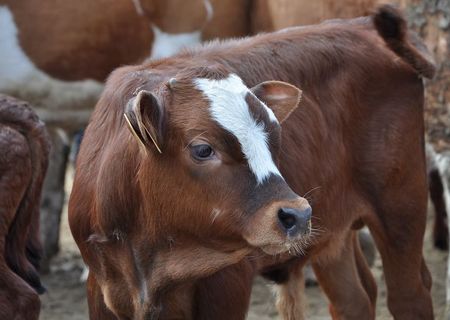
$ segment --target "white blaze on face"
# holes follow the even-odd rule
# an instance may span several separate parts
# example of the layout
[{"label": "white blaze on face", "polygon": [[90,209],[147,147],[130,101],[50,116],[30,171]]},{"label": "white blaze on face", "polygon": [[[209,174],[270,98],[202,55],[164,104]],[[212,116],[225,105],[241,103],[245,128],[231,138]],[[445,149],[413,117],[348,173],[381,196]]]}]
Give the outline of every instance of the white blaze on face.
[{"label": "white blaze on face", "polygon": [[[257,123],[251,113],[245,98],[247,94],[252,94],[239,77],[234,74],[230,74],[226,79],[216,80],[201,78],[194,80],[196,86],[208,99],[210,103],[210,112],[213,119],[222,127],[234,135],[238,140],[252,172],[255,174],[258,184],[263,182],[270,174],[281,175],[273,160],[268,144],[268,136],[263,123]],[[277,121],[271,109],[270,109],[261,102],[268,114],[271,121]]]}]

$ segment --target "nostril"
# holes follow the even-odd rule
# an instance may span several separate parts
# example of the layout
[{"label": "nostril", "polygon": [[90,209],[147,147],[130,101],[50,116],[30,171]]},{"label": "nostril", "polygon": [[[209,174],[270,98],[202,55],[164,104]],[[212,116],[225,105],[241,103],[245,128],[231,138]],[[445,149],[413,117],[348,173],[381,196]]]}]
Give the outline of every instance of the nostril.
[{"label": "nostril", "polygon": [[312,209],[308,205],[308,207],[301,210],[293,208],[285,207],[278,209],[278,218],[280,225],[284,232],[286,232],[289,237],[294,237],[300,234],[304,234],[310,231],[311,226],[310,222],[312,213]]},{"label": "nostril", "polygon": [[292,228],[296,225],[297,221],[297,218],[294,212],[290,212],[293,210],[289,208],[280,208],[278,212],[278,216],[279,220],[284,228],[288,230]]}]

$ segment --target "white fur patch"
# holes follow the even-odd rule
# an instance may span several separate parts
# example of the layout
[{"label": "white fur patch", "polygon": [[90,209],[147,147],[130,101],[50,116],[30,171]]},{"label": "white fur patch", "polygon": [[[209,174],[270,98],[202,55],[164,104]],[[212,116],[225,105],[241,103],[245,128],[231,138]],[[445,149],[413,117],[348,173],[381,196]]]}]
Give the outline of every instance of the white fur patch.
[{"label": "white fur patch", "polygon": [[[236,137],[240,143],[243,152],[248,162],[250,168],[255,175],[258,183],[262,183],[269,175],[274,174],[282,177],[273,160],[268,145],[268,136],[263,123],[257,123],[252,116],[245,98],[250,91],[236,74],[231,74],[228,78],[220,80],[213,80],[201,78],[194,81],[197,88],[203,92],[210,102],[210,112],[213,118],[217,123]],[[270,116],[276,119],[269,108],[265,106],[268,111]]]},{"label": "white fur patch", "polygon": [[197,31],[190,33],[171,34],[164,32],[154,25],[152,25],[152,29],[154,33],[154,40],[153,44],[150,58],[155,59],[167,57],[179,52],[182,48],[187,47],[193,46],[201,43],[201,31]]},{"label": "white fur patch", "polygon": [[88,119],[85,114],[87,110],[90,112],[93,108],[103,88],[102,84],[96,81],[89,80],[68,82],[54,79],[50,77],[38,69],[20,47],[18,39],[18,31],[11,13],[9,9],[5,6],[0,6],[0,92],[14,96],[28,101],[34,105],[37,109],[38,114],[44,122],[52,122],[57,118],[64,118],[64,113],[68,111],[73,116],[74,111],[82,113],[83,120],[87,121]]}]

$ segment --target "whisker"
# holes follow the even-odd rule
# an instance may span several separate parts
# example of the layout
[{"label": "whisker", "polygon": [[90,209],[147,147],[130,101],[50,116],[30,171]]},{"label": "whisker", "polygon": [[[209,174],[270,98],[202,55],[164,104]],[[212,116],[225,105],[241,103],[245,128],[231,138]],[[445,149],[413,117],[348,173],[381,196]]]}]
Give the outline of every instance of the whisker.
[{"label": "whisker", "polygon": [[304,198],[310,194],[312,192],[316,190],[321,188],[321,186],[316,186],[318,187],[315,187],[310,190],[303,195],[303,199]]}]

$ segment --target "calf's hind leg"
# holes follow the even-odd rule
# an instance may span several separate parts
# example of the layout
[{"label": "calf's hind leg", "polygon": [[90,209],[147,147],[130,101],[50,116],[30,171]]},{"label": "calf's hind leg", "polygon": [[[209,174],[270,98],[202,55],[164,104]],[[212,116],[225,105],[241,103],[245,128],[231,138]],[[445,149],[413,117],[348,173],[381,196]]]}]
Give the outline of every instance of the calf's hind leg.
[{"label": "calf's hind leg", "polygon": [[367,222],[382,257],[383,266],[388,292],[388,307],[394,318],[399,320],[428,319],[433,319],[433,312],[430,292],[431,284],[431,276],[425,264],[422,254],[423,239],[426,222],[427,192],[425,176],[416,170],[416,176],[411,177],[411,181],[403,181],[402,187],[394,188],[385,188],[377,201],[377,218]]},{"label": "calf's hind leg", "polygon": [[265,278],[276,283],[274,287],[276,298],[276,305],[281,319],[288,320],[301,320],[305,319],[304,314],[304,288],[305,284],[303,270],[304,265],[307,261],[306,257],[298,259],[294,257],[294,258],[280,265],[270,267],[263,269],[261,275]]}]

